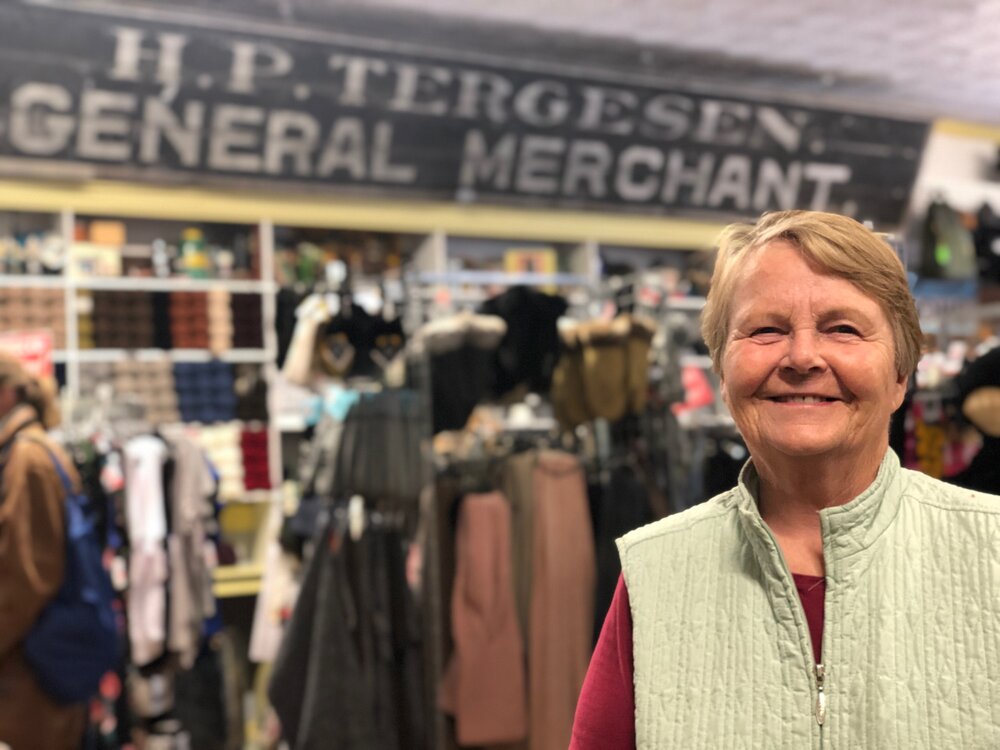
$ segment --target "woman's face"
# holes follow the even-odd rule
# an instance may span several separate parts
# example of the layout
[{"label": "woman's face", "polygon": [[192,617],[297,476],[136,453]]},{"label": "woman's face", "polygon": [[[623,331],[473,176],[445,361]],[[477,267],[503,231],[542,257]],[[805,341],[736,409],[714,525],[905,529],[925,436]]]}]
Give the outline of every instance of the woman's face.
[{"label": "woman's face", "polygon": [[889,418],[904,398],[906,379],[896,373],[892,330],[879,304],[847,280],[814,272],[793,245],[779,240],[766,245],[749,260],[734,290],[729,332],[722,362],[722,393],[753,456],[763,461],[780,456],[881,458],[887,446]]}]

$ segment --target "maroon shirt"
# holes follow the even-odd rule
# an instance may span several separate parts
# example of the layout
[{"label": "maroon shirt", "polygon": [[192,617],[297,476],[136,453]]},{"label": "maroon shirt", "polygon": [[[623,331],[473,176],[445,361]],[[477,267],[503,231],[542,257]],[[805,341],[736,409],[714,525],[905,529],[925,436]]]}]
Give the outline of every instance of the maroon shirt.
[{"label": "maroon shirt", "polygon": [[[620,576],[613,599],[589,667],[577,706],[570,750],[636,750],[635,730],[632,637],[632,622],[627,590]],[[825,594],[825,578],[794,574],[794,578],[810,631],[815,659],[820,664]]]}]

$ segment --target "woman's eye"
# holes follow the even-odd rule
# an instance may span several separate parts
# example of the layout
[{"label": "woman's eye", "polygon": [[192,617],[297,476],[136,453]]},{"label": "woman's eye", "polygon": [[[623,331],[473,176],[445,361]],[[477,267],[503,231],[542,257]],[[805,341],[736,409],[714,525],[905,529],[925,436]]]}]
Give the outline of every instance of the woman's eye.
[{"label": "woman's eye", "polygon": [[849,324],[839,324],[831,327],[830,332],[838,334],[859,335],[858,329]]},{"label": "woman's eye", "polygon": [[757,328],[752,331],[751,336],[771,335],[780,334],[782,333],[781,329],[777,327],[773,326],[766,326]]}]

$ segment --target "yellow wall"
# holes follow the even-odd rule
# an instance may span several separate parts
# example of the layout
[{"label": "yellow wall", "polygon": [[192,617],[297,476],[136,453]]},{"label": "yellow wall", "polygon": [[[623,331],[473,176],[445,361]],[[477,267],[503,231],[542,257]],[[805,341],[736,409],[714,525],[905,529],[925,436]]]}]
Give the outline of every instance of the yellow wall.
[{"label": "yellow wall", "polygon": [[439,231],[454,235],[568,242],[592,240],[607,244],[657,248],[695,249],[712,247],[722,223],[635,215],[557,210],[544,210],[378,199],[360,200],[331,195],[238,191],[200,187],[177,187],[106,181],[70,182],[0,180],[0,210],[57,212],[68,208],[79,214],[183,220],[253,223],[265,217],[280,225],[353,229],[422,234]]}]

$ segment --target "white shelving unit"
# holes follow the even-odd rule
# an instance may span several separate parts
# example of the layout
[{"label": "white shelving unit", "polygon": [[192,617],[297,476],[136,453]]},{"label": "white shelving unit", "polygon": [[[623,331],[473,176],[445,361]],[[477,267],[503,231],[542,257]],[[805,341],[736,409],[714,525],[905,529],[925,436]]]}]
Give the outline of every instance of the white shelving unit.
[{"label": "white shelving unit", "polygon": [[[276,285],[273,280],[273,243],[271,223],[263,220],[255,224],[241,224],[259,233],[260,280],[226,279],[205,279],[177,276],[166,278],[144,277],[113,277],[61,275],[0,274],[0,290],[25,289],[55,289],[64,291],[66,346],[53,352],[53,362],[65,365],[66,394],[69,408],[81,397],[80,386],[80,366],[92,363],[112,363],[127,360],[147,362],[158,361],[197,363],[216,359],[232,364],[249,363],[261,365],[271,393],[276,373],[275,366],[277,343],[274,325]],[[229,293],[260,295],[262,348],[246,348],[215,352],[204,349],[165,349],[153,348],[131,349],[107,348],[79,349],[78,317],[81,312],[79,293],[84,291],[103,292],[186,292],[205,293],[220,289]],[[268,422],[269,473],[273,490],[248,490],[237,499],[227,501],[227,506],[265,506],[280,503],[282,472],[280,435],[274,418]],[[261,566],[253,559],[237,565],[220,568],[217,580],[217,592],[221,595],[252,595],[259,584]],[[65,249],[72,245],[77,218],[72,210],[63,210],[38,227],[60,234]],[[136,246],[129,244],[127,255],[136,256]],[[128,222],[142,217],[108,217]],[[50,215],[43,212],[29,212],[36,218]],[[274,404],[269,394],[269,408],[273,410]]]},{"label": "white shelving unit", "polygon": [[53,360],[58,363],[104,363],[122,361],[128,359],[139,361],[153,361],[168,360],[172,362],[187,362],[191,363],[206,362],[216,359],[229,363],[247,363],[264,364],[275,361],[275,352],[264,349],[234,349],[218,353],[203,349],[87,349],[80,350],[65,349],[53,351]]},{"label": "white shelving unit", "polygon": [[49,288],[94,291],[203,292],[222,290],[232,293],[274,294],[277,288],[274,282],[250,280],[216,279],[199,279],[181,276],[166,278],[128,277],[79,277],[56,275],[0,274],[0,288]]}]

